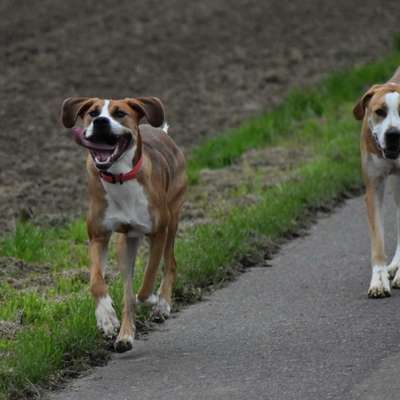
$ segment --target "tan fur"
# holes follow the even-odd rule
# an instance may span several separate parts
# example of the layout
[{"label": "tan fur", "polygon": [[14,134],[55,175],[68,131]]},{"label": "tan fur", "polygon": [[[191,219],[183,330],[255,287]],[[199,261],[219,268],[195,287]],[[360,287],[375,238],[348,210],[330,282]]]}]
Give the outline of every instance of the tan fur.
[{"label": "tan fur", "polygon": [[[127,116],[118,122],[131,129],[136,149],[133,164],[143,155],[142,167],[136,178],[138,183],[142,186],[148,200],[148,206],[152,224],[152,231],[147,235],[150,242],[149,259],[138,295],[139,300],[145,301],[152,293],[160,261],[163,254],[165,263],[159,294],[170,305],[176,274],[176,264],[174,254],[174,241],[177,229],[180,209],[183,203],[187,184],[185,169],[185,162],[183,154],[168,135],[160,129],[146,125],[139,125],[140,118],[144,117],[156,127],[163,123],[163,111],[160,101],[155,98],[140,98],[137,99],[112,100],[109,107],[110,115],[117,108],[126,112]],[[89,195],[89,208],[87,218],[87,227],[90,241],[89,248],[91,279],[91,292],[96,302],[107,295],[107,288],[103,277],[104,259],[111,233],[105,227],[103,222],[107,205],[106,194],[91,155],[87,159]],[[120,351],[128,350],[129,346],[124,347],[123,338],[134,334],[134,308],[135,300],[132,287],[132,278],[130,270],[135,256],[135,248],[138,244],[136,239],[128,237],[127,233],[133,228],[128,225],[121,224],[114,229],[119,233],[117,249],[118,264],[124,284],[124,303],[121,327],[116,343]],[[102,108],[105,100],[88,98],[66,99],[63,105],[63,119],[66,126],[71,127],[79,116],[86,127],[92,119],[88,113],[92,110]]]},{"label": "tan fur", "polygon": [[365,201],[367,209],[368,223],[370,237],[371,243],[371,260],[373,265],[381,265],[385,264],[386,259],[384,247],[384,242],[383,233],[380,228],[378,211],[376,207],[376,189],[377,191],[376,183],[364,176],[366,187]]},{"label": "tan fur", "polygon": [[[382,218],[379,205],[382,199],[385,181],[388,174],[394,172],[395,166],[394,162],[385,160],[373,137],[368,124],[368,120],[369,116],[374,116],[377,109],[386,107],[384,99],[386,94],[395,91],[400,93],[400,67],[391,79],[387,83],[383,84],[373,85],[359,100],[356,104],[353,111],[355,118],[362,121],[361,140],[361,151],[362,169],[363,177],[366,189],[365,200],[367,209],[369,232],[371,244],[371,259],[372,265],[385,265],[386,259],[384,245],[384,234],[382,230]],[[370,170],[374,164],[371,162],[372,157],[382,161],[388,167],[383,169],[386,172],[372,171]],[[369,294],[373,297],[383,297],[391,293],[378,293],[369,291]]]}]

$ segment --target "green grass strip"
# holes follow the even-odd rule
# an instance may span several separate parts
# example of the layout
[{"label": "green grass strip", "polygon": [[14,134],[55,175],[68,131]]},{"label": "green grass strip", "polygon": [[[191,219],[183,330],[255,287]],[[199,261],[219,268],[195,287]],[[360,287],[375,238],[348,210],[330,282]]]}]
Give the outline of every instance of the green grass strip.
[{"label": "green grass strip", "polygon": [[[400,64],[400,56],[397,51],[391,55],[377,62],[332,74],[312,88],[293,90],[281,105],[277,107],[274,111],[246,121],[237,128],[229,130],[224,133],[209,140],[193,149],[188,164],[188,173],[190,182],[197,182],[200,171],[205,168],[217,169],[229,165],[239,158],[242,153],[250,149],[264,147],[279,137],[291,135],[295,132],[299,122],[310,117],[320,117],[328,113],[339,104],[351,101],[355,101],[366,87],[373,83],[385,82]],[[396,50],[400,49],[400,34],[395,40]]]},{"label": "green grass strip", "polygon": [[14,232],[0,240],[0,255],[3,256],[15,257],[29,263],[51,263],[52,267],[58,270],[69,267],[71,264],[77,267],[86,266],[88,262],[87,251],[85,247],[87,240],[86,228],[82,220],[78,220],[69,224],[65,227],[49,228],[44,229],[29,223],[18,223]]}]

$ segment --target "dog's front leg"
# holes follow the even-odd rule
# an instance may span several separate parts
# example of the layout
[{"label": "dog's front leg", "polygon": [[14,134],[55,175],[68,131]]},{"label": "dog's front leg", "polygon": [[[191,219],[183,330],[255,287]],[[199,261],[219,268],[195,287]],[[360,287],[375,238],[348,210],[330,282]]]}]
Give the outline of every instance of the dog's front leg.
[{"label": "dog's front leg", "polygon": [[90,270],[90,289],[93,297],[96,303],[96,310],[95,312],[98,328],[103,331],[104,335],[108,337],[112,337],[116,335],[119,327],[119,322],[114,309],[112,305],[112,301],[107,291],[107,286],[104,279],[107,255],[107,249],[110,236],[108,233],[100,236],[94,235],[89,231],[90,240],[89,244]]},{"label": "dog's front leg", "polygon": [[389,276],[386,265],[386,260],[384,248],[384,233],[382,212],[385,182],[385,179],[380,177],[366,181],[366,195],[365,199],[367,207],[369,229],[371,245],[371,253],[372,275],[368,295],[372,298],[380,298],[390,296],[390,285]]},{"label": "dog's front leg", "polygon": [[393,194],[397,209],[396,211],[397,233],[397,245],[396,249],[395,254],[388,268],[389,277],[394,278],[392,284],[392,288],[400,288],[400,268],[399,270],[400,262],[400,176],[394,175],[396,176],[392,176]]},{"label": "dog's front leg", "polygon": [[145,271],[143,281],[141,287],[138,292],[137,299],[140,303],[146,303],[144,304],[154,305],[158,304],[158,296],[153,294],[153,291],[158,269],[163,251],[164,251],[166,236],[166,229],[165,229],[153,235],[149,236],[150,245],[149,252],[149,259]]},{"label": "dog's front leg", "polygon": [[115,349],[119,352],[124,352],[129,350],[132,348],[135,335],[135,300],[132,283],[137,252],[139,246],[140,240],[138,237],[129,238],[124,234],[119,234],[117,248],[117,252],[118,264],[123,284],[124,295],[123,300],[123,311],[122,315],[121,328],[115,343]]}]

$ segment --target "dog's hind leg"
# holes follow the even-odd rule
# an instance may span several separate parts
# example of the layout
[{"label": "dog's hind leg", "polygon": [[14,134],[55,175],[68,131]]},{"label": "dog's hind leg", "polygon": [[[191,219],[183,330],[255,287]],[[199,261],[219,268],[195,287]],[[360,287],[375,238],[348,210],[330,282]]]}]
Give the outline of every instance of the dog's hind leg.
[{"label": "dog's hind leg", "polygon": [[366,182],[366,194],[365,198],[367,207],[369,231],[370,235],[371,247],[372,276],[368,293],[369,297],[378,298],[390,296],[390,286],[389,275],[387,270],[384,246],[384,233],[382,212],[385,183],[385,178],[379,178]]},{"label": "dog's hind leg", "polygon": [[158,291],[158,302],[153,309],[153,319],[161,321],[168,318],[170,314],[172,301],[172,292],[176,277],[176,262],[174,252],[174,248],[175,238],[178,226],[179,215],[174,215],[171,219],[168,229],[164,252],[164,258],[163,275],[159,290]]},{"label": "dog's hind leg", "polygon": [[151,305],[154,305],[158,303],[158,296],[154,295],[153,292],[155,282],[162,254],[163,253],[166,239],[166,227],[159,232],[155,234],[149,236],[150,245],[149,252],[149,259],[145,271],[143,280],[142,285],[138,292],[137,299],[139,303],[143,303]]},{"label": "dog's hind leg", "polygon": [[133,291],[133,277],[137,252],[139,246],[140,240],[138,237],[129,238],[124,234],[118,234],[117,249],[118,266],[120,271],[123,284],[123,307],[121,323],[121,327],[115,343],[115,349],[119,352],[124,352],[129,350],[132,348],[135,335],[135,299]]},{"label": "dog's hind leg", "polygon": [[394,278],[392,284],[392,288],[400,288],[400,273],[399,269],[400,263],[400,176],[391,176],[392,184],[393,194],[397,209],[396,212],[397,236],[397,245],[396,249],[395,254],[388,268],[388,273],[389,271],[390,278]]},{"label": "dog's hind leg", "polygon": [[107,250],[110,234],[106,234],[99,236],[92,235],[89,229],[89,235],[90,239],[89,246],[89,255],[91,264],[90,269],[90,290],[96,303],[96,311],[95,311],[98,328],[103,331],[104,335],[108,337],[112,337],[116,334],[119,327],[119,322],[114,309],[112,305],[112,301],[107,291],[107,286],[104,279],[107,255]]}]

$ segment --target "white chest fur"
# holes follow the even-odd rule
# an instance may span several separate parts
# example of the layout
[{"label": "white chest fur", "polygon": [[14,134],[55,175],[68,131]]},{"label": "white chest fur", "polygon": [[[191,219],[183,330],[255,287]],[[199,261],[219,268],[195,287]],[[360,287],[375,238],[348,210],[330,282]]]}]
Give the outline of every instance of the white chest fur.
[{"label": "white chest fur", "polygon": [[363,161],[364,168],[369,178],[373,178],[371,179],[382,177],[386,177],[392,174],[400,175],[400,158],[393,160],[385,159],[381,157],[378,157],[374,154],[367,154]]},{"label": "white chest fur", "polygon": [[[107,229],[114,231],[121,225],[128,225],[132,228],[128,234],[130,236],[139,236],[151,232],[152,226],[151,218],[148,205],[148,199],[141,184],[137,180],[133,179],[120,184],[114,184],[103,181],[102,182],[106,195],[107,206],[103,222]],[[115,174],[128,172],[131,167],[134,149],[131,149],[116,163],[111,167],[109,171]]]},{"label": "white chest fur", "polygon": [[120,225],[128,225],[132,227],[130,235],[134,236],[149,233],[151,230],[151,219],[148,207],[148,201],[142,186],[136,180],[128,181],[121,185],[102,182],[106,193],[107,206],[104,219],[104,225],[110,230],[115,230]]},{"label": "white chest fur", "polygon": [[366,160],[366,164],[367,170],[366,168],[367,175],[371,178],[375,178],[389,175],[392,171],[394,166],[394,162],[389,160],[384,159],[380,157],[378,157],[374,154],[367,154]]}]

